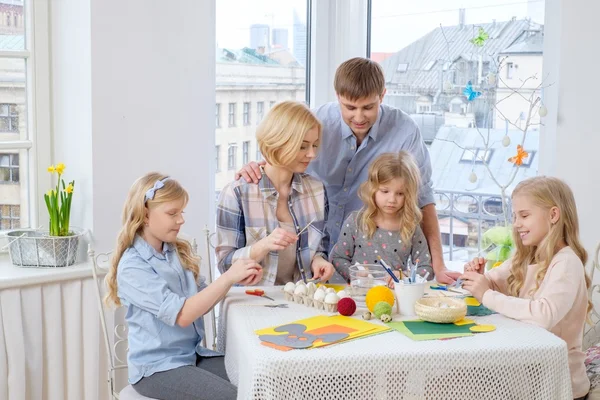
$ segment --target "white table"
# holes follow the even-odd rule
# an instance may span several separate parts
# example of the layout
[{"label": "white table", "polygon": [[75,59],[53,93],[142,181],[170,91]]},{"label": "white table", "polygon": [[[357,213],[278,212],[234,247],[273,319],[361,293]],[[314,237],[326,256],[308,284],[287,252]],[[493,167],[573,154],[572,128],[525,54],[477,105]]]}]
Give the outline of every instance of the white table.
[{"label": "white table", "polygon": [[107,360],[102,340],[99,316],[90,264],[83,264],[59,268],[20,268],[11,265],[8,257],[3,255],[0,259],[0,399],[7,400],[95,400],[108,398],[106,382]]},{"label": "white table", "polygon": [[[238,386],[238,399],[324,399],[413,399],[444,400],[476,399],[521,400],[532,399],[557,400],[572,399],[566,343],[542,328],[512,320],[499,315],[473,318],[479,323],[496,325],[497,331],[453,340],[414,341],[396,331],[317,349],[280,351],[261,345],[255,330],[325,313],[290,302],[288,308],[267,308],[259,305],[271,303],[269,300],[243,294],[244,288],[234,288],[223,302],[219,336],[221,351],[226,350],[225,364],[231,381]],[[262,288],[279,303],[285,301],[280,287]],[[360,308],[355,315],[360,319]]]}]

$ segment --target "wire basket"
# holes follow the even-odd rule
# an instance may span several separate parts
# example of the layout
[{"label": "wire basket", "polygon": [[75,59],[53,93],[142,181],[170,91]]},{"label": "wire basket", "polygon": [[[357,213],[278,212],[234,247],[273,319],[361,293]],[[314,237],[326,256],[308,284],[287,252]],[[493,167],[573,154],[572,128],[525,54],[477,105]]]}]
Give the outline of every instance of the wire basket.
[{"label": "wire basket", "polygon": [[9,253],[13,265],[21,267],[63,267],[71,265],[75,263],[77,256],[79,243],[84,231],[72,230],[72,235],[68,236],[50,236],[48,231],[34,230],[16,230],[6,233],[9,240]]}]

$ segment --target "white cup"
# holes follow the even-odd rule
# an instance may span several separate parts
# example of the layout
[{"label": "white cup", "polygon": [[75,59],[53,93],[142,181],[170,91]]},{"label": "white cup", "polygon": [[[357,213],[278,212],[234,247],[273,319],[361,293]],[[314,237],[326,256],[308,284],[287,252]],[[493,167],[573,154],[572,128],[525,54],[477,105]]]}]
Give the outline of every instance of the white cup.
[{"label": "white cup", "polygon": [[424,296],[425,282],[421,283],[405,283],[401,282],[395,284],[394,288],[397,302],[399,307],[399,312],[401,316],[416,316],[415,309],[415,302]]}]

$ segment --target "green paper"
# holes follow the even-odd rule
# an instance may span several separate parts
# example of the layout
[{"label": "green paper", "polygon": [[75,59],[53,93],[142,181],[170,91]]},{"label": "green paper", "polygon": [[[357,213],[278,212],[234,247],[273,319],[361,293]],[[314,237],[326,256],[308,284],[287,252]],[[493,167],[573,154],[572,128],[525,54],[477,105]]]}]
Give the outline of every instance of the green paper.
[{"label": "green paper", "polygon": [[462,325],[458,326],[452,323],[444,323],[446,324],[428,322],[419,320],[414,321],[403,321],[406,328],[410,330],[412,334],[418,335],[421,334],[443,334],[466,333],[470,333],[469,327],[476,325],[474,324]]},{"label": "green paper", "polygon": [[467,316],[483,316],[490,315],[496,313],[492,310],[491,310],[483,305],[479,305],[481,306],[467,306]]},{"label": "green paper", "polygon": [[469,332],[469,333],[440,334],[421,334],[415,335],[406,327],[404,322],[391,322],[386,324],[391,328],[403,334],[413,340],[417,341],[434,340],[449,339],[453,338],[462,337],[473,336],[473,333]]}]

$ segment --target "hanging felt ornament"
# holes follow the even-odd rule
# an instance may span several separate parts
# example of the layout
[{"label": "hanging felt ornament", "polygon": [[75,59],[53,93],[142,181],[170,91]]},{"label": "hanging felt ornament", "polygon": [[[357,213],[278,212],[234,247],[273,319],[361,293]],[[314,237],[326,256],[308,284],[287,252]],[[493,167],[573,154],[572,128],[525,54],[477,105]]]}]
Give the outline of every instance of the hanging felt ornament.
[{"label": "hanging felt ornament", "polygon": [[469,177],[469,181],[472,183],[478,182],[477,181],[478,178],[474,171],[472,171]]}]

